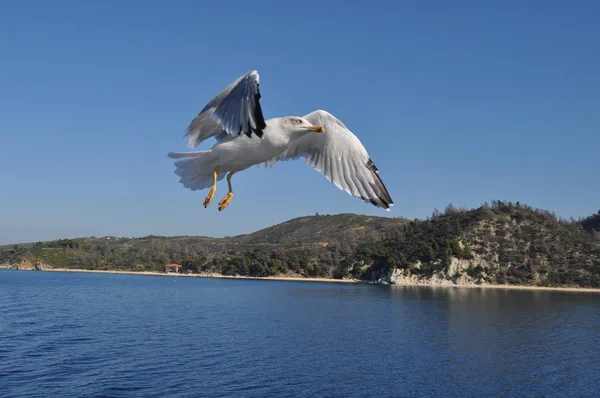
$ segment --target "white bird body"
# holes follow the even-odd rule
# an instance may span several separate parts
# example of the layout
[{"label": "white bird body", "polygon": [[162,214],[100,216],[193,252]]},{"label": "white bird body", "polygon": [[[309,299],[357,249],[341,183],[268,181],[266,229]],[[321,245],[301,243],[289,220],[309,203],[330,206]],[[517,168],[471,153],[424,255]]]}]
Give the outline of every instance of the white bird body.
[{"label": "white bird body", "polygon": [[211,136],[218,142],[208,151],[168,153],[169,157],[176,159],[175,164],[179,180],[187,189],[196,190],[212,187],[203,205],[208,206],[216,190],[216,183],[228,173],[229,193],[220,203],[219,210],[225,208],[233,196],[231,185],[231,176],[252,166],[261,164],[272,165],[278,161],[305,157],[307,164],[322,174],[337,187],[362,200],[389,211],[393,203],[389,193],[378,175],[378,171],[360,140],[339,120],[326,111],[318,110],[302,117],[288,116],[264,120],[259,102],[258,73],[254,70],[240,77],[210,101],[191,123],[186,133],[189,138],[188,146],[195,147]]},{"label": "white bird body", "polygon": [[275,118],[266,120],[266,126],[264,129],[264,134],[262,138],[254,137],[250,138],[245,135],[241,135],[235,138],[227,139],[220,143],[215,144],[211,149],[215,156],[219,165],[219,170],[230,172],[238,172],[246,169],[254,165],[264,163],[283,153],[289,145],[290,141],[301,137],[300,133],[295,135],[287,130],[280,130],[290,134],[273,134],[270,132],[278,130],[281,123],[281,118]]},{"label": "white bird body", "polygon": [[[291,141],[298,139],[304,134],[309,133],[309,130],[297,131],[281,128],[286,124],[284,118],[273,118],[265,121],[266,126],[263,130],[263,137],[240,135],[236,137],[227,136],[215,144],[211,149],[206,151],[168,153],[171,158],[180,159],[175,162],[176,168],[176,174],[180,176],[180,180],[186,188],[197,190],[209,187],[212,183],[212,171],[218,167],[218,180],[222,179],[227,172],[237,173],[253,166],[268,162],[281,155],[289,146]],[[304,123],[307,127],[311,127],[311,123]]]}]

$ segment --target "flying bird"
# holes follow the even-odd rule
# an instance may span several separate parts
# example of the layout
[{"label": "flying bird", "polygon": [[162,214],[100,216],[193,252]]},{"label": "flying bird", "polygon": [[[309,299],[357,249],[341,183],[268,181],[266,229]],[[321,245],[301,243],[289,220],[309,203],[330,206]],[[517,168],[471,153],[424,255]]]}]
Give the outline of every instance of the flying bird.
[{"label": "flying bird", "polygon": [[210,150],[192,152],[171,152],[167,155],[175,161],[175,172],[183,186],[194,191],[211,187],[204,202],[205,209],[211,202],[217,189],[217,182],[227,176],[229,191],[219,203],[219,211],[225,209],[234,197],[231,180],[233,175],[254,165],[272,165],[279,161],[301,158],[305,158],[307,164],[325,176],[330,182],[351,195],[388,211],[393,204],[391,197],[378,174],[378,170],[360,140],[339,120],[327,111],[317,110],[303,116],[284,116],[265,120],[260,104],[259,73],[254,70],[241,76],[224,89],[205,106],[191,122],[183,137],[189,137],[188,147],[193,148],[213,136],[217,140]]}]

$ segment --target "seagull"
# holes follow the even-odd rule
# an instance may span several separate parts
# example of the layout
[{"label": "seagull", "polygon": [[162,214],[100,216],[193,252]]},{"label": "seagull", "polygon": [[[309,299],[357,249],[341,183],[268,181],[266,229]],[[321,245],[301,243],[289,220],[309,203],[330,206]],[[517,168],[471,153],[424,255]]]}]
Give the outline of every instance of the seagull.
[{"label": "seagull", "polygon": [[254,165],[274,166],[275,162],[304,158],[309,166],[321,173],[329,181],[349,194],[389,212],[393,202],[383,182],[378,174],[378,170],[362,143],[342,122],[327,111],[317,110],[303,116],[284,116],[265,120],[260,103],[259,74],[255,69],[241,76],[224,89],[205,106],[190,123],[183,137],[189,137],[188,147],[193,148],[213,136],[217,142],[208,150],[192,152],[169,152],[168,157],[174,159],[175,173],[184,187],[194,191],[211,187],[203,204],[205,208],[210,204],[217,190],[217,182],[223,179],[226,174],[229,191],[219,203],[218,211],[225,209],[233,199],[232,176]]}]

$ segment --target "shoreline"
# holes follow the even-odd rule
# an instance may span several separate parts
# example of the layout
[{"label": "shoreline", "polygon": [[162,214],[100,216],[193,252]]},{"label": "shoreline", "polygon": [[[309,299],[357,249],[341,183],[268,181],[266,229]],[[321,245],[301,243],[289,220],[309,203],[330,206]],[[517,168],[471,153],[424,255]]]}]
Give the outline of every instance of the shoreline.
[{"label": "shoreline", "polygon": [[74,272],[97,273],[120,274],[136,275],[155,276],[168,276],[183,277],[202,278],[225,279],[262,280],[285,281],[299,281],[316,282],[339,283],[366,283],[362,281],[351,279],[316,278],[312,278],[284,276],[278,277],[273,276],[263,277],[241,276],[234,276],[218,274],[190,274],[170,273],[150,271],[132,271],[110,270],[92,270],[78,269],[56,268],[43,269],[44,272]]},{"label": "shoreline", "polygon": [[[169,273],[150,271],[132,271],[110,270],[93,270],[79,269],[57,268],[49,268],[42,271],[51,272],[72,272],[120,274],[155,276],[168,276],[183,277],[202,278],[225,279],[256,280],[287,281],[315,282],[336,283],[367,284],[375,284],[370,282],[352,279],[312,278],[285,276],[251,277],[253,276],[233,276],[217,274],[189,274]],[[395,287],[418,286],[425,287],[493,289],[519,290],[542,291],[554,291],[592,293],[600,293],[600,288],[572,287],[555,287],[533,286],[511,285],[493,285],[489,284],[481,285],[444,284],[422,283],[417,283],[413,284],[390,284],[386,286]]]}]

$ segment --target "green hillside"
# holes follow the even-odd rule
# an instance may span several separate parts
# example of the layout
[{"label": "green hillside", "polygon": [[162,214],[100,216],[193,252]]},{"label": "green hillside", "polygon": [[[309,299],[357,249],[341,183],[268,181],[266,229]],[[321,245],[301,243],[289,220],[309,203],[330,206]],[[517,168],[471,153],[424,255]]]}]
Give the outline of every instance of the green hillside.
[{"label": "green hillside", "polygon": [[179,237],[146,236],[141,238],[95,237],[61,240],[0,248],[0,263],[15,264],[21,261],[39,262],[53,267],[108,270],[162,271],[165,264],[175,262],[184,265],[184,272],[250,276],[295,275],[315,277],[355,278],[387,283],[401,283],[518,284],[523,285],[600,287],[600,213],[581,220],[561,220],[549,211],[534,209],[525,205],[495,201],[475,209],[457,209],[450,205],[443,213],[436,212],[425,220],[412,220],[344,214],[300,217],[250,234],[221,238],[183,236]]}]

